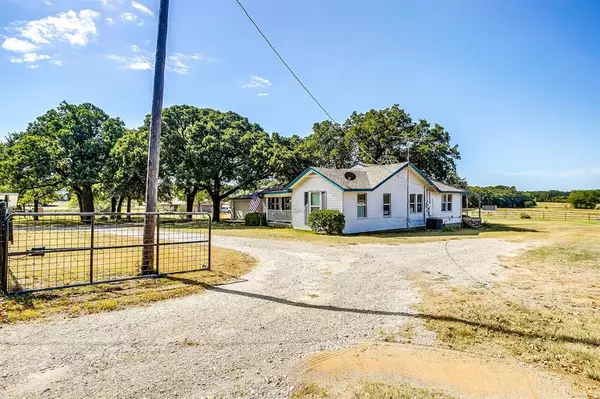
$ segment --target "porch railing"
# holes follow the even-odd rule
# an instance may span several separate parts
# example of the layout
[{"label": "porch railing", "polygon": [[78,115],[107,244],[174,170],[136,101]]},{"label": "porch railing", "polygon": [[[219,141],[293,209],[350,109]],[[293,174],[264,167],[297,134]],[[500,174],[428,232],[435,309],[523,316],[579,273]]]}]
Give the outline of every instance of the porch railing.
[{"label": "porch railing", "polygon": [[291,210],[273,210],[269,209],[268,211],[267,209],[267,221],[270,222],[281,222],[290,223],[292,214],[291,215]]}]

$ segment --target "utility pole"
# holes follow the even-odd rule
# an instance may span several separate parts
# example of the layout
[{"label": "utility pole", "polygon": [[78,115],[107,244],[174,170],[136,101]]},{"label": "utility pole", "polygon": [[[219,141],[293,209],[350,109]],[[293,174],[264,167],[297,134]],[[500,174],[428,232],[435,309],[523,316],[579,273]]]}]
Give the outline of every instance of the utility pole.
[{"label": "utility pole", "polygon": [[[164,79],[166,63],[166,45],[168,21],[169,0],[160,0],[158,23],[158,29],[155,62],[154,72],[153,93],[151,117],[148,158],[146,189],[146,212],[156,212],[158,189],[160,145],[164,83]],[[156,215],[151,215],[147,214],[145,218],[143,241],[144,246],[143,249],[141,274],[150,274],[154,272],[154,253],[156,222]]]},{"label": "utility pole", "polygon": [[410,218],[409,220],[410,212],[410,189],[409,185],[410,181],[409,182],[410,174],[410,148],[411,142],[407,142],[407,181],[406,179],[407,185],[407,190],[406,188],[407,196],[407,213],[406,224],[406,228],[409,229],[410,225]]}]

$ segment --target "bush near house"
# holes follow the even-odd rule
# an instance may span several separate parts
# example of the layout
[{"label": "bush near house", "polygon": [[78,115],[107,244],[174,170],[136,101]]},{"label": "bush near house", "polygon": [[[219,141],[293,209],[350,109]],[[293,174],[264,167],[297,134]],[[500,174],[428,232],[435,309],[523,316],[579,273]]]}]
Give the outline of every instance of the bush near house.
[{"label": "bush near house", "polygon": [[309,215],[308,222],[309,225],[314,232],[321,233],[341,235],[345,227],[345,217],[342,212],[335,210],[318,210],[313,212]]},{"label": "bush near house", "polygon": [[244,216],[245,225],[248,226],[267,226],[266,214],[264,213],[249,213]]}]

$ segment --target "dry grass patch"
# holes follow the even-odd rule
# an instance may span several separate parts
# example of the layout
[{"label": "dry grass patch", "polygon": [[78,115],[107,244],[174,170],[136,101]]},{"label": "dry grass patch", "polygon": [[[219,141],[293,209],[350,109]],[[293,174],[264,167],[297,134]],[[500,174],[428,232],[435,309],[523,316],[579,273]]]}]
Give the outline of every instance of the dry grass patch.
[{"label": "dry grass patch", "polygon": [[75,317],[80,315],[120,309],[131,306],[145,304],[156,301],[197,293],[203,291],[205,286],[223,283],[234,280],[247,273],[256,265],[257,260],[241,252],[212,246],[212,264],[211,271],[204,271],[185,273],[158,278],[151,278],[87,286],[0,298],[0,323],[10,323],[40,318],[58,314],[63,314],[71,317]]},{"label": "dry grass patch", "polygon": [[546,232],[545,245],[528,250],[516,257],[503,259],[506,280],[496,283],[491,289],[454,287],[435,281],[424,275],[421,284],[423,301],[418,310],[427,316],[426,327],[436,333],[438,339],[450,347],[503,356],[515,356],[524,361],[562,374],[586,390],[591,397],[600,397],[600,269],[600,226],[556,222],[552,223],[524,222]]},{"label": "dry grass patch", "polygon": [[384,383],[379,383],[369,382],[364,384],[361,390],[355,393],[354,398],[357,399],[451,399],[455,398],[443,393],[421,388],[417,388],[404,385],[392,385]]},{"label": "dry grass patch", "polygon": [[304,385],[299,388],[291,395],[290,399],[310,399],[333,398],[372,399],[455,399],[443,393],[422,388],[417,388],[401,384],[395,385],[379,382],[366,382],[356,386],[345,389],[341,392],[335,388],[326,389],[314,383]]}]

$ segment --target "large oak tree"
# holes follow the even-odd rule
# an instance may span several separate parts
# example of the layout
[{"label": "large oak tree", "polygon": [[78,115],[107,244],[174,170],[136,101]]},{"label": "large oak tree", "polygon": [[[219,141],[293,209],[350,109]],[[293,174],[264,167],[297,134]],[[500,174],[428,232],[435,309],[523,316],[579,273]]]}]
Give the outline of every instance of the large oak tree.
[{"label": "large oak tree", "polygon": [[81,212],[94,212],[94,185],[100,182],[103,171],[107,164],[110,152],[118,138],[124,134],[124,124],[119,118],[112,118],[99,108],[89,103],[74,105],[63,102],[55,109],[50,110],[30,124],[24,132],[14,134],[9,140],[8,159],[11,177],[24,191],[38,189],[45,186],[53,186],[57,188],[69,188],[77,197]]},{"label": "large oak tree", "polygon": [[220,202],[237,191],[254,188],[260,180],[269,177],[268,163],[269,157],[269,136],[260,126],[233,112],[224,112],[206,108],[202,109],[187,105],[178,105],[163,109],[163,115],[161,161],[166,173],[177,187],[185,193],[188,211],[192,209],[194,199],[198,191],[205,190],[211,199],[213,206],[213,221],[220,221]]}]

